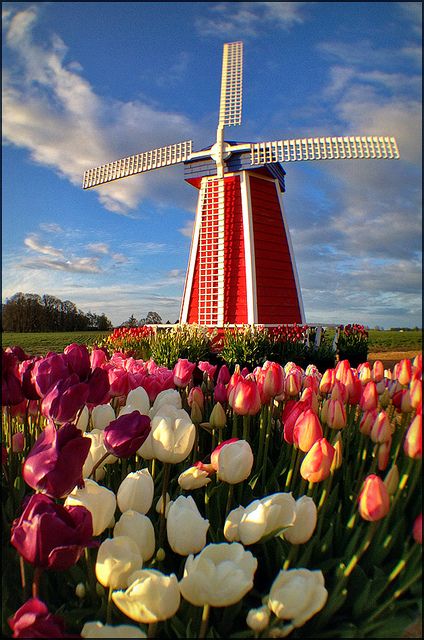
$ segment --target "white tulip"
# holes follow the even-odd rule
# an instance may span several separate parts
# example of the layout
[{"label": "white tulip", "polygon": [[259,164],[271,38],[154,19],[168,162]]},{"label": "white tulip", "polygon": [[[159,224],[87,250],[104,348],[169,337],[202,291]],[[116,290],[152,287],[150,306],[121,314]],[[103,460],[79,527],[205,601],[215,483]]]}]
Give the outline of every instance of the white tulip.
[{"label": "white tulip", "polygon": [[196,606],[203,606],[207,604],[216,607],[225,607],[236,603],[244,597],[253,587],[253,578],[258,564],[256,559],[249,551],[245,551],[241,544],[234,542],[230,544],[226,543],[212,544],[207,545],[197,556],[189,555],[186,561],[183,577],[179,584],[181,593],[186,600]]},{"label": "white tulip", "polygon": [[276,493],[259,500],[255,500],[245,508],[239,507],[228,514],[224,527],[224,534],[226,538],[231,541],[240,541],[245,545],[254,544],[260,540],[279,533],[284,529],[291,526],[295,520],[295,501],[291,493]]},{"label": "white tulip", "polygon": [[328,593],[324,585],[324,577],[321,570],[314,571],[310,571],[306,569],[293,569],[289,570],[281,570],[272,584],[268,600],[268,606],[278,618],[285,620],[290,620],[293,627],[300,627],[315,614],[323,608],[327,600]]},{"label": "white tulip", "polygon": [[126,400],[126,405],[131,405],[135,409],[139,410],[142,415],[149,415],[150,406],[150,402],[149,397],[146,391],[143,387],[139,386],[128,393]]},{"label": "white tulip", "polygon": [[117,494],[117,503],[121,513],[130,510],[134,510],[145,515],[151,507],[154,494],[154,481],[147,467],[143,469],[129,473],[119,486]]},{"label": "white tulip", "polygon": [[[84,463],[82,472],[83,478],[89,478],[92,472],[94,466],[107,452],[107,451],[104,445],[104,431],[99,429],[94,429],[88,433],[84,433],[84,437],[90,438],[91,442],[90,450]],[[105,474],[103,466],[106,464],[111,464],[116,462],[118,458],[110,454],[97,469],[95,473],[96,480],[102,480]]]},{"label": "white tulip", "polygon": [[102,542],[98,550],[95,571],[97,579],[104,587],[109,587],[113,589],[118,589],[126,587],[128,577],[138,569],[142,568],[142,558],[137,545],[134,540],[127,536],[119,536],[112,538],[108,538]]},{"label": "white tulip", "polygon": [[88,425],[89,419],[89,411],[86,405],[85,404],[81,412],[78,417],[78,419],[76,423],[76,427],[82,431],[84,433],[86,430]]},{"label": "white tulip", "polygon": [[140,628],[133,625],[112,625],[104,624],[99,621],[91,621],[85,623],[81,631],[81,636],[84,638],[147,638],[147,636]]},{"label": "white tulip", "polygon": [[196,428],[187,412],[182,409],[177,409],[166,404],[165,406],[160,408],[160,413],[153,418],[151,424],[152,445],[154,457],[166,463],[176,464],[183,461],[190,453],[193,447],[196,433]]},{"label": "white tulip", "polygon": [[113,603],[127,616],[138,623],[150,624],[170,618],[176,613],[180,605],[181,598],[177,579],[174,574],[167,576],[154,569],[136,571],[130,578],[131,582],[125,591],[115,591],[112,595]]},{"label": "white tulip", "polygon": [[168,541],[170,546],[174,552],[184,556],[199,552],[206,544],[206,536],[209,525],[209,521],[201,516],[196,504],[191,496],[185,497],[180,495],[172,504],[169,509],[166,524]]},{"label": "white tulip", "polygon": [[129,537],[135,541],[139,549],[143,562],[150,560],[154,554],[155,548],[155,533],[153,525],[149,518],[143,514],[133,510],[128,510],[123,513],[116,524],[113,533],[114,537],[124,535]]},{"label": "white tulip", "polygon": [[152,419],[158,412],[158,409],[163,406],[166,405],[172,406],[178,409],[182,409],[182,404],[181,397],[178,391],[174,389],[169,389],[159,392],[154,402],[149,414]]},{"label": "white tulip", "polygon": [[93,536],[100,535],[109,525],[114,515],[116,508],[116,498],[114,493],[105,487],[90,479],[84,479],[85,487],[80,489],[75,487],[65,500],[65,506],[73,506],[80,505],[86,507],[92,515],[93,531]]},{"label": "white tulip", "polygon": [[189,468],[180,474],[178,478],[178,483],[183,490],[191,490],[202,487],[211,482],[211,478],[208,477],[208,472],[197,467],[194,466]]},{"label": "white tulip", "polygon": [[98,405],[93,408],[91,415],[93,427],[95,429],[103,430],[116,418],[114,408],[108,403],[104,404]]},{"label": "white tulip", "polygon": [[252,450],[249,443],[245,440],[238,440],[224,445],[219,451],[217,459],[217,471],[219,479],[230,484],[236,484],[245,480],[250,475],[254,460]]},{"label": "white tulip", "polygon": [[308,496],[303,496],[296,501],[295,508],[296,517],[293,526],[287,529],[282,533],[282,537],[289,542],[293,544],[303,544],[310,539],[315,529],[317,521],[317,508],[312,498]]}]

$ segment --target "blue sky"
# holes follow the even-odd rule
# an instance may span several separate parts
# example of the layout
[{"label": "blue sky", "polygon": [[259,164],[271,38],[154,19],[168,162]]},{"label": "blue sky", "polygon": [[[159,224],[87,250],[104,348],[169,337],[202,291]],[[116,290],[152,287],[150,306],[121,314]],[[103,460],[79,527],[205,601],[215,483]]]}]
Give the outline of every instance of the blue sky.
[{"label": "blue sky", "polygon": [[400,149],[401,160],[321,161],[286,163],[285,211],[293,242],[307,322],[334,323],[360,322],[371,326],[421,326],[422,217],[421,206],[422,3],[413,2],[192,2],[55,2],[25,3],[3,2],[3,263],[2,296],[4,301],[17,291],[53,295],[73,302],[85,312],[105,313],[116,326],[133,314],[139,319],[152,310],[173,323],[178,318],[198,191],[183,181],[183,165],[162,169],[83,192],[81,185],[84,170],[128,155],[192,138],[194,151],[213,143],[216,135],[223,42],[244,41],[243,125],[225,129],[228,140],[259,141],[315,136],[395,135]]}]

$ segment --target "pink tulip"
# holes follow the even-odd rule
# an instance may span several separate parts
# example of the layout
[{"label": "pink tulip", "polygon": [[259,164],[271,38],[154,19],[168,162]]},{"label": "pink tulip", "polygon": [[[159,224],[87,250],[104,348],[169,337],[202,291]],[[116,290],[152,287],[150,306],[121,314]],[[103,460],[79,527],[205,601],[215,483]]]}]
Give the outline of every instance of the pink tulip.
[{"label": "pink tulip", "polygon": [[293,444],[293,434],[295,423],[298,418],[306,409],[310,408],[306,402],[302,401],[293,401],[288,401],[282,415],[283,430],[284,439],[288,444]]},{"label": "pink tulip", "polygon": [[227,391],[225,386],[221,383],[217,383],[214,389],[214,401],[216,402],[220,402],[223,406],[227,401]]},{"label": "pink tulip", "polygon": [[175,386],[179,388],[183,388],[188,385],[192,377],[192,375],[196,367],[196,363],[193,363],[186,359],[179,358],[173,369],[174,378],[173,379]]},{"label": "pink tulip", "polygon": [[335,449],[326,439],[321,437],[312,445],[301,464],[300,471],[301,477],[312,483],[324,481],[330,474],[332,464],[335,453]]},{"label": "pink tulip", "polygon": [[51,420],[36,441],[23,463],[22,476],[26,483],[35,490],[44,492],[55,498],[62,498],[71,492],[76,485],[83,484],[82,470],[90,448],[91,442],[89,438],[85,438],[80,430],[73,424],[67,423],[57,429]]},{"label": "pink tulip", "polygon": [[252,379],[242,378],[238,383],[234,389],[232,397],[232,407],[234,412],[238,415],[255,415],[261,410],[261,402],[258,387],[256,381]]},{"label": "pink tulip", "polygon": [[389,511],[390,507],[390,498],[386,486],[381,478],[375,474],[371,474],[364,481],[358,500],[358,509],[362,518],[368,521],[377,521],[385,517]]},{"label": "pink tulip", "polygon": [[108,358],[107,350],[104,348],[100,348],[94,347],[91,353],[90,358],[90,365],[92,369],[103,366],[107,362]]},{"label": "pink tulip", "polygon": [[217,369],[217,365],[213,365],[211,364],[207,361],[199,361],[198,363],[198,367],[202,372],[208,376],[210,380],[213,380]]},{"label": "pink tulip", "polygon": [[227,385],[231,378],[231,375],[227,366],[225,364],[220,367],[217,378],[217,384],[220,384]]},{"label": "pink tulip", "polygon": [[36,357],[38,358],[29,359],[21,362],[19,366],[19,373],[22,385],[22,391],[25,397],[29,400],[39,400],[40,396],[37,391],[36,387],[32,378],[32,372],[34,368],[36,362],[42,358]]},{"label": "pink tulip", "polygon": [[266,361],[261,369],[258,370],[257,375],[257,382],[262,404],[268,404],[271,399],[283,393],[284,389],[284,369],[278,363]]},{"label": "pink tulip", "polygon": [[193,387],[190,391],[188,397],[188,404],[191,408],[194,401],[196,403],[202,412],[204,408],[204,395],[202,390],[201,387],[197,386],[198,387]]},{"label": "pink tulip", "polygon": [[78,561],[87,546],[91,543],[93,530],[91,513],[84,506],[74,506],[66,507],[60,504],[56,504],[52,498],[42,494],[35,494],[30,497],[20,518],[14,520],[11,530],[11,543],[25,560],[34,566],[47,569],[62,570],[68,569]]},{"label": "pink tulip", "polygon": [[323,433],[320,421],[316,414],[309,408],[300,414],[295,423],[293,433],[293,444],[304,452],[308,452],[316,441],[323,437]]}]

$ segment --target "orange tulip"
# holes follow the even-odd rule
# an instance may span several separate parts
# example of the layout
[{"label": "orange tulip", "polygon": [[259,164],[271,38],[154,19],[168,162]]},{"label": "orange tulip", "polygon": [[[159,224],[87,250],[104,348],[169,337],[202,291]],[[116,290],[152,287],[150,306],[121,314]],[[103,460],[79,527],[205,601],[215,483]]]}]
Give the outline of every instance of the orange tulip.
[{"label": "orange tulip", "polygon": [[319,419],[312,409],[308,409],[300,414],[295,423],[293,431],[293,442],[295,446],[299,448],[304,452],[308,452],[316,441],[323,437],[323,432]]},{"label": "orange tulip", "polygon": [[414,418],[409,427],[406,433],[403,448],[406,455],[411,458],[416,459],[422,459],[422,414],[417,414]]},{"label": "orange tulip", "polygon": [[361,517],[366,520],[374,522],[379,520],[386,516],[390,508],[390,498],[386,486],[379,476],[371,474],[364,481],[358,500],[358,509]]},{"label": "orange tulip", "polygon": [[327,422],[330,428],[335,429],[341,429],[346,426],[346,409],[344,404],[340,400],[336,399],[337,400],[330,399],[328,403]]},{"label": "orange tulip", "polygon": [[324,438],[320,438],[313,445],[306,455],[300,467],[300,473],[303,479],[313,483],[325,480],[330,474],[335,451],[334,447]]}]

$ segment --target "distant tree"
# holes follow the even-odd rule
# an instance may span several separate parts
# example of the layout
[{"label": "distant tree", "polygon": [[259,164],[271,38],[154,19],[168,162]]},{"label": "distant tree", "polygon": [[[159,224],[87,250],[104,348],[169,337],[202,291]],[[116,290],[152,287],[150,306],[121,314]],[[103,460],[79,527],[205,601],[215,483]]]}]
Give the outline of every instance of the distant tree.
[{"label": "distant tree", "polygon": [[90,313],[86,314],[79,310],[74,303],[68,300],[63,301],[53,296],[47,295],[39,296],[38,294],[17,292],[2,305],[2,331],[21,332],[65,331],[108,330],[112,328],[112,324],[104,314],[100,316]]},{"label": "distant tree", "polygon": [[133,327],[137,327],[138,325],[137,321],[134,315],[132,314],[127,321],[123,322],[121,326],[130,328]]},{"label": "distant tree", "polygon": [[161,317],[158,313],[153,311],[149,311],[146,317],[147,318],[140,320],[140,324],[141,324],[143,320],[143,324],[162,324],[163,322]]}]

